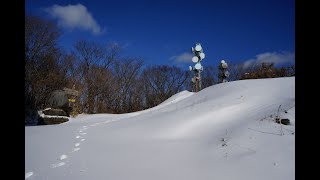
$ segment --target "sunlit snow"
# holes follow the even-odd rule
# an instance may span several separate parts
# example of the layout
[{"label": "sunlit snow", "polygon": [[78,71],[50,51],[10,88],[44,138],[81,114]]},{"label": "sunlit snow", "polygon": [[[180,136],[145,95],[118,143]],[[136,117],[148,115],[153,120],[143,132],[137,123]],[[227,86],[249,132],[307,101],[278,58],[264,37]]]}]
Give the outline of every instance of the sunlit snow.
[{"label": "sunlit snow", "polygon": [[[218,84],[204,89],[197,93],[183,91],[173,96],[158,106],[147,110],[125,114],[100,114],[90,115],[82,114],[62,124],[25,127],[25,179],[36,180],[72,180],[205,180],[290,180],[295,179],[295,77],[282,78],[243,80]],[[290,119],[290,125],[281,125],[274,122],[276,116]]]}]

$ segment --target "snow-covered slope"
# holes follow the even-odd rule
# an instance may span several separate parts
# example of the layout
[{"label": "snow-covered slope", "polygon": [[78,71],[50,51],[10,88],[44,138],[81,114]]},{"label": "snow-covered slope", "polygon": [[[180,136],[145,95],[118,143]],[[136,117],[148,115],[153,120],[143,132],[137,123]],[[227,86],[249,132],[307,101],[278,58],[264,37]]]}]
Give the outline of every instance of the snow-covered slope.
[{"label": "snow-covered slope", "polygon": [[[295,127],[295,77],[269,79],[245,80],[218,84],[204,89],[198,93],[183,91],[173,96],[158,106],[144,111],[119,115],[109,114],[81,115],[65,123],[57,125],[25,127],[25,165],[26,179],[57,179],[66,180],[75,179],[80,180],[85,179],[104,180],[108,179],[117,180],[206,180],[218,179],[237,180],[284,180],[295,179]],[[290,119],[291,125],[279,125],[273,121],[276,115]]]}]

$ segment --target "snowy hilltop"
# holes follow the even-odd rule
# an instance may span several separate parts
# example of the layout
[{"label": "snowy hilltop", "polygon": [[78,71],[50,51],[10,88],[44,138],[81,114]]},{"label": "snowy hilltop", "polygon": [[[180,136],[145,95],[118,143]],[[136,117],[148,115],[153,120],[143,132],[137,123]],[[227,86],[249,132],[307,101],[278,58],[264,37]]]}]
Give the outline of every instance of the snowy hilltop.
[{"label": "snowy hilltop", "polygon": [[[25,173],[26,179],[39,180],[72,180],[201,180],[290,180],[295,179],[295,77],[287,77],[285,78],[255,79],[230,82],[213,85],[197,93],[183,91],[173,96],[158,106],[142,111],[124,114],[96,114],[90,115],[82,114],[62,124],[41,126],[25,126]],[[276,118],[285,118],[290,120],[290,125],[283,125],[275,122]]]}]

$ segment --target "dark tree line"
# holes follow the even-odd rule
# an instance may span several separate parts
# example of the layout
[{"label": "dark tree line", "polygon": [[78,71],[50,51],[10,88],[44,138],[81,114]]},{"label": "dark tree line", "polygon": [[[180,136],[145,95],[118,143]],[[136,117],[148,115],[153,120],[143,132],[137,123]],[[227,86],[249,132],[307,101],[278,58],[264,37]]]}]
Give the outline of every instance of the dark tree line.
[{"label": "dark tree line", "polygon": [[145,96],[145,100],[146,104],[145,108],[153,107],[159,104],[173,95],[180,91],[185,89],[186,82],[191,78],[190,73],[179,68],[172,66],[173,67],[167,66],[152,66],[144,69],[143,73],[144,89],[143,89]]},{"label": "dark tree line", "polygon": [[248,68],[242,73],[240,74],[239,78],[240,80],[247,79],[256,79],[267,78],[286,77],[295,76],[295,65],[294,65],[287,67],[280,67],[278,68],[274,66],[274,63],[267,62],[263,62],[259,64],[254,64]]},{"label": "dark tree line", "polygon": [[[174,66],[160,65],[146,66],[142,59],[133,57],[121,57],[121,47],[115,44],[101,44],[90,41],[80,40],[75,43],[71,52],[66,52],[57,46],[57,41],[61,34],[59,29],[52,22],[30,15],[25,15],[25,100],[26,120],[37,110],[43,109],[50,106],[49,98],[55,90],[60,90],[65,87],[70,88],[74,87],[79,93],[73,107],[78,113],[124,113],[137,111],[153,107],[161,103],[173,95],[183,90],[187,90],[192,91],[193,87],[191,80],[193,73]],[[289,76],[295,73],[294,67],[278,69],[271,64],[264,63],[260,66],[256,65],[249,68],[243,68],[244,65],[230,64],[228,69],[231,74],[229,81],[252,78],[279,77]],[[213,66],[207,66],[202,74],[202,87],[205,88],[217,83],[218,73],[218,68]]]},{"label": "dark tree line", "polygon": [[150,66],[146,67],[142,59],[133,57],[121,57],[121,47],[115,44],[101,44],[90,41],[80,40],[75,43],[71,52],[66,52],[57,46],[57,41],[61,34],[59,29],[52,22],[30,15],[25,15],[25,102],[26,116],[31,116],[31,112],[43,109],[50,106],[50,97],[55,90],[60,90],[65,87],[70,88],[74,87],[79,93],[73,107],[80,113],[124,113],[142,110],[148,108],[155,106],[180,91],[186,89],[186,81],[190,79],[187,71],[173,66]]},{"label": "dark tree line", "polygon": [[51,22],[42,20],[42,19],[32,16],[25,16],[25,105],[26,115],[32,115],[30,110],[43,108],[47,105],[48,101],[47,97],[53,90],[62,88],[67,83],[66,79],[68,68],[64,65],[68,63],[68,57],[66,56],[57,48],[56,43],[60,33],[59,29]]}]

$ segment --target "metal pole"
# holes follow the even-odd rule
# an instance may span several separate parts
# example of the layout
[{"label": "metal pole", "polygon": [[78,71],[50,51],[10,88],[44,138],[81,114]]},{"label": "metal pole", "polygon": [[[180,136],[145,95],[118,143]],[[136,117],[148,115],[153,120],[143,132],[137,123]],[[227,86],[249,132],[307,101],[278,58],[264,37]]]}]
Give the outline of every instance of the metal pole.
[{"label": "metal pole", "polygon": [[196,92],[198,92],[198,79],[196,77]]},{"label": "metal pole", "polygon": [[199,92],[201,89],[201,71],[199,69],[198,73],[199,81]]}]

